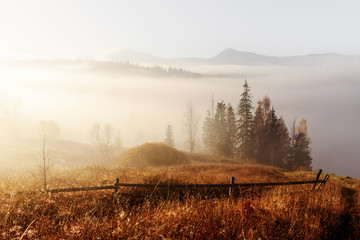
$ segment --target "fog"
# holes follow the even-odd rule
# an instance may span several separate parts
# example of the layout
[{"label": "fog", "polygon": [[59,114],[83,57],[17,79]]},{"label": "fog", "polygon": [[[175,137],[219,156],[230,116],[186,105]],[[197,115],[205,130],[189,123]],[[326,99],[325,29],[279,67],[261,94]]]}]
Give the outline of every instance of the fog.
[{"label": "fog", "polygon": [[[187,147],[182,129],[182,117],[185,106],[191,102],[200,118],[200,130],[207,110],[211,104],[211,96],[214,95],[215,101],[231,102],[236,109],[242,90],[242,86],[246,77],[251,88],[254,106],[265,95],[269,96],[278,116],[283,116],[286,123],[303,118],[307,119],[309,135],[312,141],[313,157],[313,168],[342,175],[360,178],[359,171],[360,163],[358,159],[360,152],[359,143],[360,129],[358,125],[360,118],[359,104],[360,100],[360,69],[351,65],[337,65],[325,64],[314,66],[244,66],[192,65],[180,66],[203,75],[196,77],[178,77],[162,75],[151,75],[130,71],[110,71],[85,61],[41,62],[1,62],[0,67],[0,92],[3,108],[1,118],[1,138],[0,160],[3,166],[18,166],[15,151],[22,147],[15,147],[19,140],[39,138],[38,127],[41,120],[52,120],[57,122],[60,129],[59,139],[63,141],[79,142],[88,144],[88,131],[94,123],[109,123],[119,130],[122,141],[126,149],[145,142],[164,140],[166,127],[169,123],[173,127],[176,147],[185,150]],[[198,144],[201,151],[201,132],[199,130]],[[33,154],[22,159],[37,157]]]}]

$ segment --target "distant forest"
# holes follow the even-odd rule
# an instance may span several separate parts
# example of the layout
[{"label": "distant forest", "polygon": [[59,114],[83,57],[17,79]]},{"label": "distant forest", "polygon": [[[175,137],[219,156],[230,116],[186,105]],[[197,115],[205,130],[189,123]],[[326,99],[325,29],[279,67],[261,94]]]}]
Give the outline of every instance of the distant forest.
[{"label": "distant forest", "polygon": [[144,74],[148,76],[151,75],[155,76],[188,78],[191,77],[200,77],[203,76],[199,73],[190,71],[183,68],[170,67],[156,66],[158,65],[150,66],[143,66],[138,64],[130,63],[129,61],[121,62],[109,62],[91,61],[86,62],[94,69],[104,71],[119,71],[134,72],[140,74]]},{"label": "distant forest", "polygon": [[166,67],[155,65],[149,66],[145,66],[129,62],[130,61],[101,61],[88,59],[70,60],[20,60],[0,61],[0,63],[5,64],[11,64],[33,66],[53,66],[57,67],[63,65],[83,65],[87,68],[93,71],[99,71],[107,73],[127,73],[158,77],[171,77],[188,78],[201,77],[202,74],[188,70],[183,68],[171,67],[172,66]]}]

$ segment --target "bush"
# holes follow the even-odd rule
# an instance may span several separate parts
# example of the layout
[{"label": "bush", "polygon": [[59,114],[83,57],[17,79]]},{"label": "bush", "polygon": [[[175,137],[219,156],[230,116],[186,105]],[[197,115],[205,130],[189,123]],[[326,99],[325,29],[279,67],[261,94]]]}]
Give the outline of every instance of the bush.
[{"label": "bush", "polygon": [[153,167],[166,166],[178,165],[183,164],[188,164],[190,161],[188,157],[183,153],[163,143],[146,143],[142,145],[131,149],[126,152],[121,159],[121,163],[126,166],[137,167],[145,167],[149,166]]}]

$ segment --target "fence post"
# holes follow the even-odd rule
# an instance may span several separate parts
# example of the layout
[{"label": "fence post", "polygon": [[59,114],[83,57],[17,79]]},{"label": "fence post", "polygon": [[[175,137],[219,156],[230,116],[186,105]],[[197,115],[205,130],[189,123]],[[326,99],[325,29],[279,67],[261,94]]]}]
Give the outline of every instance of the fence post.
[{"label": "fence post", "polygon": [[229,196],[232,196],[233,192],[233,190],[234,186],[233,186],[235,181],[235,177],[231,177],[230,183],[231,185],[229,189]]},{"label": "fence post", "polygon": [[325,184],[328,180],[330,176],[330,174],[326,174],[323,180],[322,179],[322,183],[319,185],[318,189],[322,188],[322,186],[323,188]]},{"label": "fence post", "polygon": [[[322,171],[322,169],[319,169],[319,170],[316,177],[315,181],[318,181],[321,173]],[[315,182],[313,188],[314,191],[317,183],[318,182]]]},{"label": "fence post", "polygon": [[115,185],[115,192],[113,193],[117,193],[118,192],[119,182],[119,178],[116,178],[116,181],[114,185]]},{"label": "fence post", "polygon": [[330,174],[326,174],[326,175],[323,181],[323,185],[325,185],[328,180],[330,176]]}]

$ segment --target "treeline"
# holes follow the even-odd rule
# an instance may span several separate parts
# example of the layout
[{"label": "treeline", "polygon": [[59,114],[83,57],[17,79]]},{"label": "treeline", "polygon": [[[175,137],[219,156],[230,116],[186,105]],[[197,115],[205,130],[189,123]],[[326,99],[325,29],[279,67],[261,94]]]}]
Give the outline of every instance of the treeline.
[{"label": "treeline", "polygon": [[215,155],[246,159],[253,159],[257,163],[270,165],[294,170],[299,168],[306,169],[311,169],[312,156],[311,156],[310,139],[307,132],[307,125],[305,119],[301,119],[296,127],[293,123],[289,132],[282,116],[278,117],[269,97],[265,96],[262,100],[258,101],[255,111],[254,110],[250,89],[245,79],[244,89],[236,111],[233,108],[230,103],[226,104],[223,101],[216,103],[216,110],[212,99],[212,109],[207,111],[207,115],[203,123],[203,143],[207,152]]},{"label": "treeline", "polygon": [[100,68],[103,70],[116,70],[137,71],[140,73],[142,72],[148,74],[146,75],[152,74],[158,76],[184,77],[201,77],[201,73],[193,72],[189,70],[182,68],[170,67],[156,66],[158,65],[152,66],[144,66],[127,61],[119,62],[111,62],[89,61],[85,61],[95,66],[95,68]]}]

